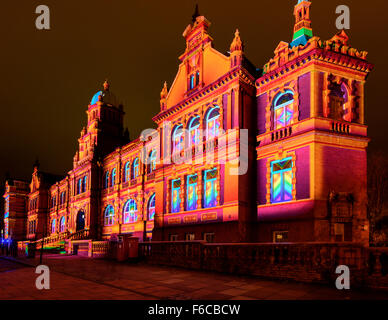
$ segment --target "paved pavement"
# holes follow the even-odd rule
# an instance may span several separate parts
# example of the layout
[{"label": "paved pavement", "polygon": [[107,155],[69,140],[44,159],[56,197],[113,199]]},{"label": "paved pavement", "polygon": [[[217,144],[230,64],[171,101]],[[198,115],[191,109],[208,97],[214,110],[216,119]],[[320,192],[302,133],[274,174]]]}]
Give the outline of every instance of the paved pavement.
[{"label": "paved pavement", "polygon": [[16,261],[11,258],[0,258],[0,300],[50,299],[59,300],[67,299],[84,300],[92,299],[103,300],[127,299],[132,300],[166,299],[179,300],[296,300],[388,299],[388,292],[351,290],[343,291],[336,290],[334,283],[332,287],[313,284],[307,284],[283,281],[273,281],[260,279],[253,277],[248,277],[157,266],[152,266],[141,263],[121,263],[98,259],[91,259],[74,256],[48,255],[44,257],[43,264],[50,266],[51,290],[38,290],[35,286],[35,281],[38,276],[33,266],[38,265],[39,260],[20,258]]}]

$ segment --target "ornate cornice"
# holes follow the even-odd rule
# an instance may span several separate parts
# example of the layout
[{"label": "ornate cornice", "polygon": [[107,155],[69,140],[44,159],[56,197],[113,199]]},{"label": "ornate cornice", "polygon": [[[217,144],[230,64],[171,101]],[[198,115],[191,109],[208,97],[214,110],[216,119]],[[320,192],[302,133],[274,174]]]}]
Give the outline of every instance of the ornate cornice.
[{"label": "ornate cornice", "polygon": [[243,67],[240,66],[233,69],[220,78],[216,81],[208,85],[198,92],[183,100],[179,103],[172,107],[160,113],[151,119],[155,122],[159,123],[166,118],[174,114],[202,98],[203,98],[211,94],[216,90],[237,78],[239,78],[242,82],[252,86],[254,86],[254,77],[249,74]]}]

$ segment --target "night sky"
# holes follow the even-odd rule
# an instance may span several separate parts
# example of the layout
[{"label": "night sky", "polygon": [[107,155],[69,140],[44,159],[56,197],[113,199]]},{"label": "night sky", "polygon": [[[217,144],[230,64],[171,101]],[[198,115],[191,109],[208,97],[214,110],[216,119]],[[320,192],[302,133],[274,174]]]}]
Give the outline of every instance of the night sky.
[{"label": "night sky", "polygon": [[[0,53],[1,73],[0,97],[1,101],[0,132],[0,180],[8,170],[12,177],[30,180],[34,159],[39,158],[42,170],[58,174],[66,174],[72,167],[72,161],[81,129],[86,123],[86,109],[94,93],[100,90],[104,79],[109,78],[111,89],[123,103],[126,112],[125,124],[130,130],[131,138],[135,138],[143,129],[153,127],[152,118],[159,110],[159,94],[165,79],[170,86],[178,69],[178,56],[184,52],[185,44],[182,34],[193,14],[195,1],[183,0],[148,1],[142,0],[63,0],[20,0],[2,2],[0,23],[1,47]],[[335,35],[336,6],[343,4],[349,5],[351,12],[350,44],[355,48],[369,52],[368,60],[376,65],[369,78],[366,87],[366,117],[373,149],[388,149],[386,143],[388,111],[388,89],[383,87],[387,77],[387,53],[388,33],[387,14],[388,2],[380,0],[362,1],[312,0],[312,17],[314,34],[326,40]],[[262,1],[242,0],[236,1],[200,0],[199,5],[200,13],[212,22],[210,33],[214,39],[214,47],[224,54],[228,50],[236,28],[240,30],[241,37],[245,44],[247,57],[260,69],[273,55],[273,51],[281,40],[291,42],[294,21],[293,8],[297,0]],[[51,31],[40,31],[35,28],[35,8],[41,4],[48,5],[51,11]]]}]

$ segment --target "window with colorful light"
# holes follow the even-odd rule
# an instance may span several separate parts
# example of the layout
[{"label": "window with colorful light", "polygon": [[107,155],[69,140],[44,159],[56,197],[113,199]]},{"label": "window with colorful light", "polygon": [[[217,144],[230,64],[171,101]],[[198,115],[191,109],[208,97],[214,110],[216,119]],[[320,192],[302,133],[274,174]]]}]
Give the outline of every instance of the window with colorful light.
[{"label": "window with colorful light", "polygon": [[60,233],[65,232],[66,226],[65,221],[66,223],[65,217],[61,217],[59,227],[60,230],[59,231]]},{"label": "window with colorful light", "polygon": [[125,203],[123,211],[124,223],[124,224],[133,223],[137,221],[137,205],[134,199],[130,199]]},{"label": "window with colorful light", "polygon": [[204,194],[203,203],[205,208],[208,208],[217,206],[217,186],[218,170],[219,169],[215,168],[213,169],[204,171]]},{"label": "window with colorful light", "polygon": [[173,132],[172,141],[172,154],[176,154],[183,150],[184,135],[183,132],[183,125],[180,125],[176,126]]},{"label": "window with colorful light", "polygon": [[110,226],[114,224],[114,215],[115,215],[113,206],[112,205],[108,205],[105,210],[104,215],[104,225],[106,226]]},{"label": "window with colorful light", "polygon": [[271,203],[277,203],[291,201],[293,198],[292,193],[293,189],[292,178],[293,180],[292,166],[293,168],[292,158],[291,157],[280,160],[271,162]]},{"label": "window with colorful light", "polygon": [[200,132],[199,128],[200,126],[200,118],[201,117],[197,116],[191,119],[189,123],[189,130],[188,128],[189,134],[189,146],[193,146],[197,145],[200,141]]},{"label": "window with colorful light", "polygon": [[197,72],[191,74],[189,78],[189,90],[191,90],[195,88],[195,87],[199,85],[199,78],[200,74],[199,71],[195,71]]},{"label": "window with colorful light", "polygon": [[126,182],[130,180],[130,162],[126,162],[124,169],[124,182]]},{"label": "window with colorful light", "polygon": [[77,194],[81,194],[82,192],[82,181],[83,181],[81,177],[79,180],[78,178],[77,187]]},{"label": "window with colorful light", "polygon": [[51,233],[55,233],[56,229],[56,219],[54,219],[52,220],[51,229]]},{"label": "window with colorful light", "polygon": [[109,172],[108,170],[105,174],[104,185],[104,187],[105,189],[109,187]]},{"label": "window with colorful light", "polygon": [[150,198],[148,202],[148,220],[154,220],[155,212],[155,192]]},{"label": "window with colorful light", "polygon": [[65,191],[62,191],[60,194],[60,205],[63,205],[65,202]]},{"label": "window with colorful light", "polygon": [[84,176],[82,186],[82,192],[86,192],[87,186],[87,176]]},{"label": "window with colorful light", "polygon": [[4,218],[8,218],[9,216],[9,196],[6,196],[5,201],[5,209]]},{"label": "window with colorful light", "polygon": [[293,107],[294,101],[294,93],[290,90],[286,90],[285,92],[280,94],[275,98],[273,106],[274,106],[274,126],[275,130],[282,128],[291,124],[293,119],[293,115],[294,111]]},{"label": "window with colorful light", "polygon": [[133,163],[133,171],[132,175],[133,173],[132,179],[136,179],[139,175],[139,160],[140,159],[136,158]]},{"label": "window with colorful light", "polygon": [[210,140],[215,138],[218,137],[220,128],[220,108],[217,106],[208,111],[207,113],[206,120],[206,136],[207,140]]},{"label": "window with colorful light", "polygon": [[156,161],[157,159],[156,154],[156,150],[152,150],[149,155],[149,156],[148,173],[152,173],[155,169],[156,171]]},{"label": "window with colorful light", "polygon": [[115,185],[116,181],[116,169],[115,167],[112,171],[111,178],[111,187],[113,187]]},{"label": "window with colorful light", "polygon": [[198,197],[197,192],[198,180],[198,176],[199,175],[196,174],[192,175],[188,175],[186,179],[186,190],[187,194],[186,199],[186,209],[189,211],[198,209],[197,208],[197,203]]},{"label": "window with colorful light", "polygon": [[181,179],[176,179],[171,181],[171,212],[174,213],[180,212],[180,205],[181,201],[180,196],[181,183]]}]

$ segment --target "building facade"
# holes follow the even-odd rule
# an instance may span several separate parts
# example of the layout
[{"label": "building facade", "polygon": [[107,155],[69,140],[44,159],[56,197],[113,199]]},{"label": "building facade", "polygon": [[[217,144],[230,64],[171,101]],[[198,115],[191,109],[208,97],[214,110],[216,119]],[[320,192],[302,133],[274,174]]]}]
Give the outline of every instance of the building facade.
[{"label": "building facade", "polygon": [[[73,168],[63,179],[42,173],[36,164],[28,191],[22,188],[25,206],[20,206],[20,224],[26,227],[11,229],[9,219],[5,236],[21,239],[34,239],[61,234],[93,239],[109,239],[112,235],[131,234],[143,241],[205,240],[211,242],[296,242],[317,241],[340,242],[347,241],[367,244],[369,234],[366,213],[366,149],[369,141],[364,116],[364,85],[372,65],[366,61],[367,53],[350,47],[344,30],[326,42],[313,35],[310,17],[310,1],[298,0],[294,13],[296,19],[292,43],[280,42],[269,62],[258,70],[245,56],[243,43],[237,30],[226,56],[213,47],[209,32],[210,22],[196,12],[183,34],[187,46],[181,56],[177,74],[169,89],[165,83],[160,94],[160,112],[152,118],[157,128],[144,131],[139,138],[129,141],[128,134],[123,128],[124,109],[106,81],[102,89],[93,96],[87,110],[87,125],[81,131],[78,149],[73,159]],[[6,204],[12,202],[12,188],[7,188],[5,194]],[[26,230],[17,236],[11,230]]]}]

